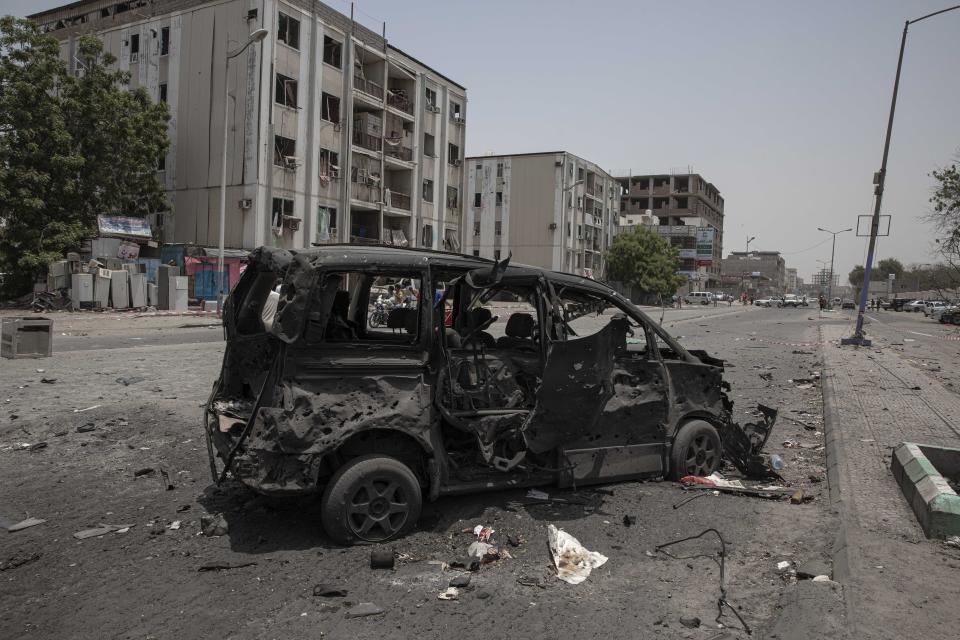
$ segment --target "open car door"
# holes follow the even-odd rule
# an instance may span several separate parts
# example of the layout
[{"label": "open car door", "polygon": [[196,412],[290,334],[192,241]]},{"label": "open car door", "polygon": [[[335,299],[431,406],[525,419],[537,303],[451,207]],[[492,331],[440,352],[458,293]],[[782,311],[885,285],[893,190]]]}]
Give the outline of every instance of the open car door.
[{"label": "open car door", "polygon": [[541,385],[538,391],[535,408],[524,428],[524,439],[529,450],[534,453],[543,453],[562,445],[576,440],[584,433],[592,432],[605,406],[613,394],[612,376],[615,364],[615,345],[625,343],[627,328],[626,320],[614,320],[597,333],[586,337],[551,342],[548,348]]}]

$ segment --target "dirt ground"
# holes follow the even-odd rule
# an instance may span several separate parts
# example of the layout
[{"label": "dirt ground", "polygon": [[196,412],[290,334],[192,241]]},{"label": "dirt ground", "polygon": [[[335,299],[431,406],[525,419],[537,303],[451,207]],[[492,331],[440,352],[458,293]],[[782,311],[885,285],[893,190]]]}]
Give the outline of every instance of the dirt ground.
[{"label": "dirt ground", "polygon": [[[209,318],[114,318],[63,314],[56,323],[58,352],[44,360],[2,360],[0,392],[0,516],[10,524],[32,516],[46,523],[0,536],[0,638],[315,638],[450,637],[473,638],[612,637],[716,638],[720,571],[713,558],[670,559],[655,546],[716,527],[726,542],[726,598],[761,636],[793,605],[792,578],[776,569],[779,561],[828,560],[835,521],[826,508],[821,403],[817,382],[803,390],[791,379],[808,378],[819,368],[814,327],[802,310],[752,310],[707,319],[664,322],[688,347],[703,348],[731,362],[728,374],[740,420],[759,402],[779,408],[782,414],[767,450],[785,458],[784,481],[813,498],[806,504],[713,494],[673,507],[691,495],[672,482],[620,483],[576,492],[545,490],[572,503],[536,503],[517,490],[439,500],[426,506],[417,531],[388,546],[397,556],[396,570],[370,569],[370,546],[338,547],[324,537],[315,500],[270,501],[231,483],[218,488],[211,481],[201,426],[201,407],[218,372],[222,350],[218,329],[182,325],[210,323]],[[459,572],[443,566],[463,558],[477,523],[523,540],[506,558],[480,568],[455,602],[436,599]],[[546,528],[552,523],[574,535],[587,547],[610,558],[583,583],[573,586],[557,580],[548,551]],[[817,596],[818,619],[842,616],[836,588],[825,584]],[[200,517],[222,512],[230,529],[223,537],[201,535]],[[675,555],[715,554],[720,546],[714,537],[672,548]],[[101,524],[130,525],[128,530],[77,541],[72,534]],[[370,617],[350,618],[346,611],[359,602],[375,602],[384,612]],[[729,611],[722,619],[730,638],[748,637]],[[313,596],[317,583],[347,590],[344,597]],[[701,628],[683,627],[680,617],[699,617]],[[625,527],[624,516],[636,516],[636,523]],[[235,568],[205,571],[212,564]]]}]

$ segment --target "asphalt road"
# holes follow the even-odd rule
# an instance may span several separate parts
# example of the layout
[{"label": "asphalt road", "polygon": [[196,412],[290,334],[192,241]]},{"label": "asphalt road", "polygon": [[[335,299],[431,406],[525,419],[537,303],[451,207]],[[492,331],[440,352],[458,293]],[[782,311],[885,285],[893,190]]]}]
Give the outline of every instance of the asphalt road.
[{"label": "asphalt road", "polygon": [[[834,519],[826,505],[821,399],[815,378],[821,364],[816,345],[817,311],[739,307],[665,310],[663,324],[690,348],[701,348],[727,361],[737,420],[752,419],[757,402],[780,408],[781,417],[767,449],[784,457],[784,482],[811,497],[805,504],[714,494],[673,508],[689,495],[673,482],[618,483],[598,492],[545,490],[575,503],[530,504],[518,490],[442,499],[426,507],[417,531],[390,546],[400,557],[395,571],[371,571],[368,547],[339,548],[320,531],[315,501],[279,503],[259,498],[234,485],[212,487],[200,427],[200,408],[218,371],[223,346],[217,329],[177,327],[197,319],[82,321],[71,315],[59,318],[61,348],[50,359],[5,361],[0,376],[0,516],[13,523],[32,516],[48,522],[16,533],[0,534],[0,637],[89,638],[112,637],[190,638],[210,637],[443,638],[639,637],[710,638],[717,633],[718,567],[710,556],[675,560],[653,550],[659,544],[716,527],[728,545],[725,567],[727,599],[754,629],[769,629],[786,610],[800,616],[799,629],[826,633],[840,627],[839,596],[831,585],[818,586],[816,598],[797,599],[792,579],[778,570],[777,563],[829,559]],[[524,540],[507,558],[483,567],[455,602],[436,599],[454,574],[440,565],[463,557],[476,524],[487,524]],[[556,524],[611,559],[579,586],[556,580],[546,545],[546,524]],[[199,536],[201,514],[223,513],[230,527],[225,537]],[[78,541],[72,534],[100,523],[133,525],[128,531]],[[344,612],[358,602],[376,602],[385,612],[368,618],[349,618]],[[705,539],[677,550],[680,555],[716,554],[718,544]],[[343,598],[314,597],[312,588],[322,582],[347,590]],[[739,622],[728,613],[723,619],[731,638],[747,638]],[[700,631],[683,627],[681,617],[701,619]],[[198,573],[210,563],[242,567]],[[159,480],[160,468],[168,473],[172,490]],[[633,527],[622,524],[626,514],[637,517]]]}]

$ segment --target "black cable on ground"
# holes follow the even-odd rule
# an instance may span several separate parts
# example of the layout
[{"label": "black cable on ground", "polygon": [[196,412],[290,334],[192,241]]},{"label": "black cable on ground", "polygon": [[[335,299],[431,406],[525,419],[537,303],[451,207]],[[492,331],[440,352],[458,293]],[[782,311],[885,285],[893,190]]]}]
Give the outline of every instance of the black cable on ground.
[{"label": "black cable on ground", "polygon": [[[713,528],[709,528],[698,534],[655,546],[655,551],[662,552],[671,558],[680,560],[702,558],[707,558],[718,564],[720,571],[720,595],[717,601],[718,614],[715,620],[718,624],[722,624],[721,619],[724,614],[724,607],[728,608],[740,622],[748,635],[752,635],[752,630],[732,605],[727,601],[725,585],[725,566],[726,546],[723,538],[719,531]],[[697,554],[686,556],[677,556],[663,550],[667,547],[700,538],[711,532],[716,534],[721,543],[721,549],[718,560],[714,554]]]}]

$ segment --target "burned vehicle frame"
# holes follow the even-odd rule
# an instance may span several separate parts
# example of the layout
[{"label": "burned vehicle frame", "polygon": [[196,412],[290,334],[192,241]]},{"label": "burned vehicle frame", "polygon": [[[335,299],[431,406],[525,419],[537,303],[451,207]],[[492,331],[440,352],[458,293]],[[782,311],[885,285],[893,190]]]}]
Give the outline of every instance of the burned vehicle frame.
[{"label": "burned vehicle frame", "polygon": [[[212,475],[217,483],[230,474],[254,490],[268,495],[321,494],[321,521],[329,536],[340,542],[389,540],[411,530],[419,516],[423,498],[494,489],[551,485],[566,487],[646,477],[708,475],[720,466],[722,455],[746,473],[764,473],[760,454],[777,414],[761,406],[762,421],[741,427],[732,421],[722,362],[700,351],[688,351],[624,297],[597,281],[537,268],[432,251],[348,245],[331,245],[310,250],[256,249],[224,308],[223,321],[227,343],[221,371],[206,406],[204,424]],[[375,308],[381,313],[388,304],[386,328],[368,321]],[[505,323],[492,311],[511,311]]]}]

